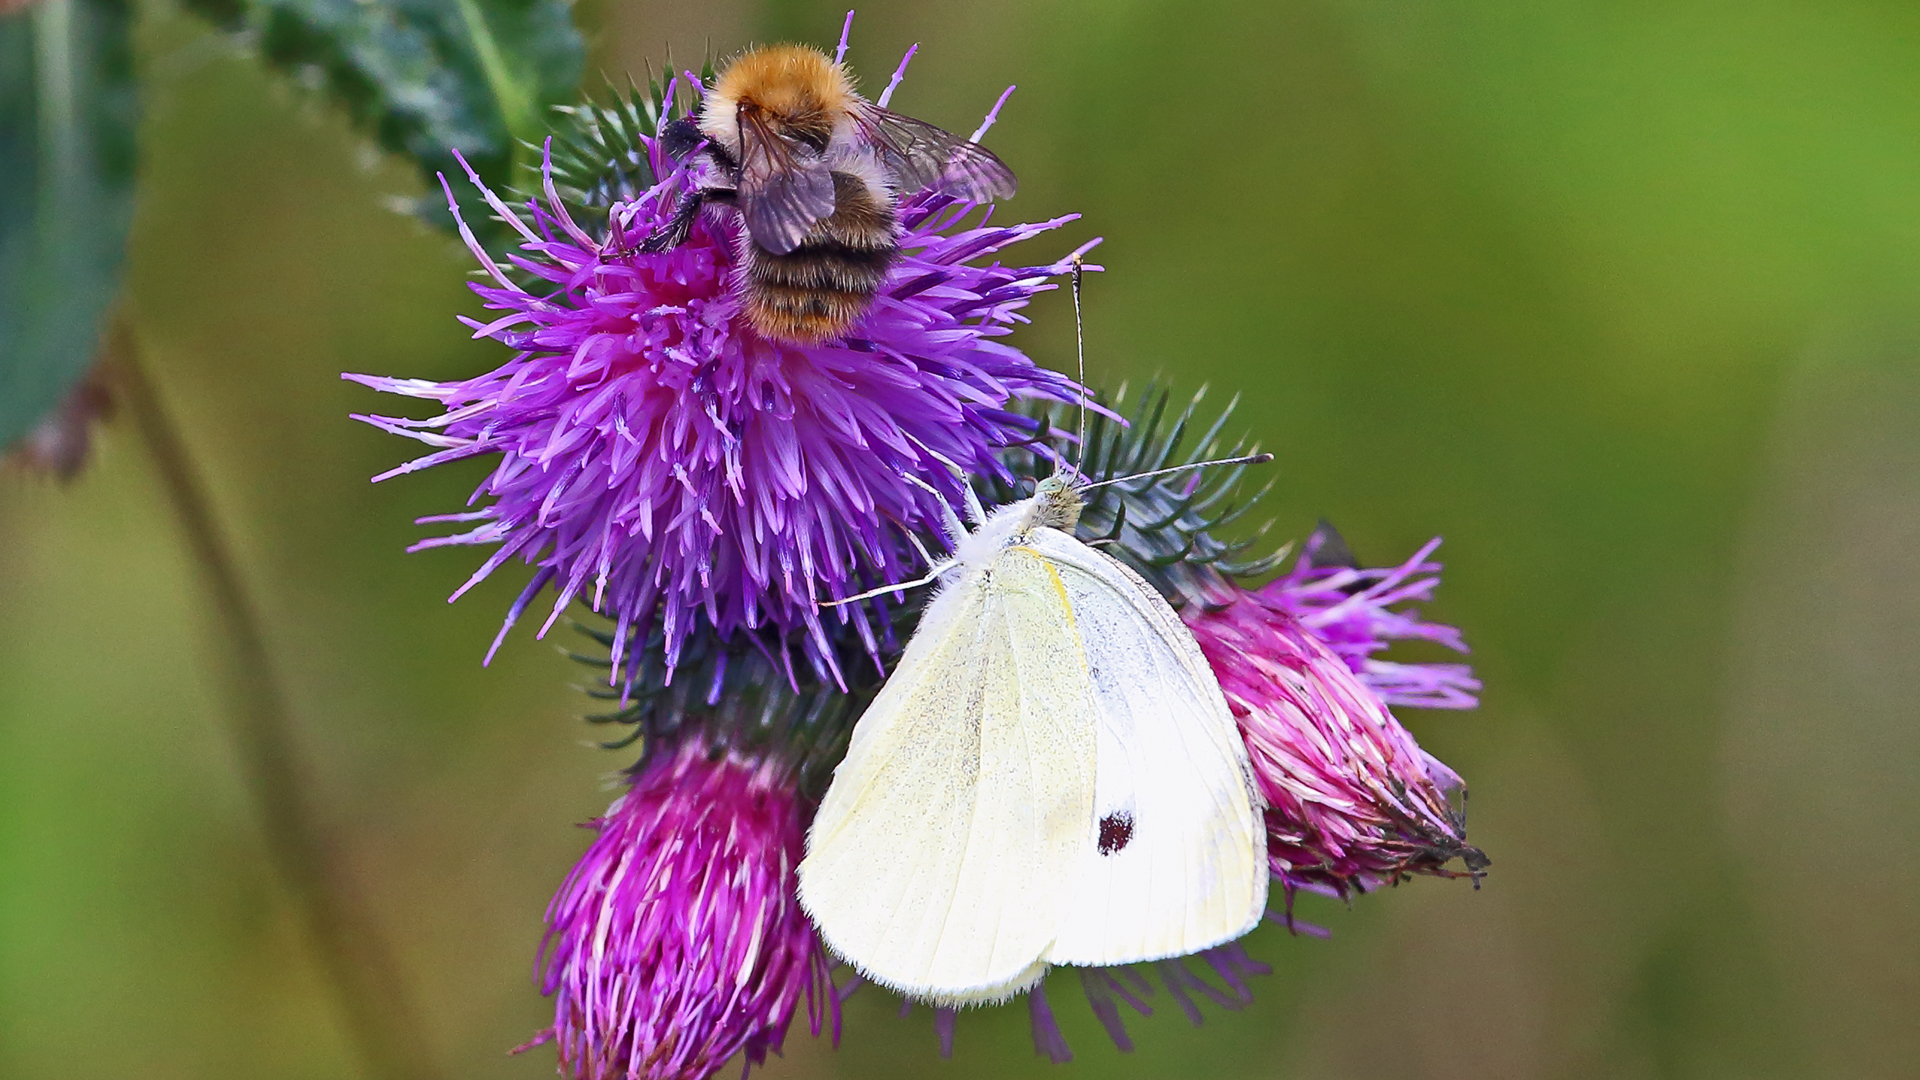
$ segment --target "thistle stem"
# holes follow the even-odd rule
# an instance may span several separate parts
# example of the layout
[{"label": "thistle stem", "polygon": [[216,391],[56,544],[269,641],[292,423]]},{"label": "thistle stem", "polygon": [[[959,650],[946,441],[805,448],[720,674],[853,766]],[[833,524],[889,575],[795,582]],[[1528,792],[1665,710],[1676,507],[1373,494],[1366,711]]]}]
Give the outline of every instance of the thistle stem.
[{"label": "thistle stem", "polygon": [[276,677],[258,613],[181,434],[140,362],[138,345],[126,315],[116,317],[106,346],[126,408],[149,453],[212,606],[219,670],[226,684],[228,732],[274,866],[297,908],[314,955],[342,1013],[347,1034],[362,1059],[367,1076],[385,1080],[429,1080],[439,1075],[424,1049],[412,1005],[399,979],[399,969],[358,898],[336,867],[310,794],[309,771],[296,745],[286,696]]}]

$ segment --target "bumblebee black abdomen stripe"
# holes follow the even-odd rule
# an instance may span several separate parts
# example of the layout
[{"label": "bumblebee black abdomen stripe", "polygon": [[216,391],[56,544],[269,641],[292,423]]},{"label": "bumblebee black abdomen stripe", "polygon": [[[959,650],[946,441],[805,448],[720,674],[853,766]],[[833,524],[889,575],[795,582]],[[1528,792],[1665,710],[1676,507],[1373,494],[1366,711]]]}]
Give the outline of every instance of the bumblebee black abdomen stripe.
[{"label": "bumblebee black abdomen stripe", "polygon": [[867,310],[899,251],[893,210],[856,177],[834,172],[835,210],[830,217],[817,222],[797,247],[783,255],[752,247],[744,290],[747,315],[768,336],[804,341],[817,340],[843,333]]},{"label": "bumblebee black abdomen stripe", "polygon": [[828,241],[807,241],[786,255],[758,254],[749,273],[750,281],[759,286],[816,289],[872,294],[883,281],[898,248],[893,243],[884,248],[857,248]]}]

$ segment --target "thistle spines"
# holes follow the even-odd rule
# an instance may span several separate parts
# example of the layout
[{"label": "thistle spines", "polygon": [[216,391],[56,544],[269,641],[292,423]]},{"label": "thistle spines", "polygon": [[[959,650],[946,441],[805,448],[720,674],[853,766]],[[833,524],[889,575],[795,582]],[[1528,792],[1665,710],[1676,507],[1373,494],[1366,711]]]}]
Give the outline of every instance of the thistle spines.
[{"label": "thistle spines", "polygon": [[[1271,522],[1264,523],[1244,539],[1224,540],[1221,535],[1253,509],[1272,486],[1271,481],[1247,497],[1240,494],[1246,465],[1095,488],[1081,519],[1083,536],[1111,536],[1114,542],[1103,548],[1124,560],[1178,606],[1219,595],[1232,578],[1265,574],[1278,566],[1286,551],[1261,550]],[[1174,413],[1172,389],[1155,382],[1130,399],[1125,385],[1114,394],[1107,412],[1091,416],[1080,470],[1089,477],[1103,479],[1251,452],[1244,438],[1227,443],[1222,436],[1240,401],[1236,394],[1195,439],[1189,437],[1208,389],[1203,386]],[[1047,403],[1031,407],[1031,413],[1050,433],[1065,430],[1072,405]],[[1008,463],[1017,478],[1028,478],[1043,464],[1043,455],[1031,454]],[[1015,485],[986,484],[983,497],[1019,497]],[[1131,422],[1123,426],[1108,415],[1131,411]],[[1064,455],[1066,444],[1056,435],[1057,451]]]},{"label": "thistle spines", "polygon": [[[683,84],[675,89],[670,101],[668,88],[673,79],[673,66],[669,57],[666,72],[656,77],[650,70],[644,87],[629,77],[623,86],[608,76],[602,94],[585,96],[578,104],[554,107],[560,118],[553,126],[551,145],[553,182],[563,202],[596,223],[603,222],[610,206],[637,198],[658,181],[641,138],[655,138],[667,121],[688,115],[697,99],[694,92]],[[710,82],[714,74],[710,58],[703,64],[700,79]],[[535,154],[547,151],[545,146],[533,146]],[[537,196],[532,192],[521,192],[523,198]]]}]

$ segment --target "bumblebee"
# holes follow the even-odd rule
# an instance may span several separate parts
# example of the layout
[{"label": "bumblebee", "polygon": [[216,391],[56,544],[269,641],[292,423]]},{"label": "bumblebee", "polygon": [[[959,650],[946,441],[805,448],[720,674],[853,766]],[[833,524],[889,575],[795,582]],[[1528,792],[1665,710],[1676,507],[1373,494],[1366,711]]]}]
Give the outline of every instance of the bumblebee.
[{"label": "bumblebee", "polygon": [[928,123],[887,110],[858,95],[845,68],[810,46],[786,44],[755,48],[732,61],[707,92],[696,117],[673,121],[663,133],[668,152],[679,158],[703,153],[710,165],[700,186],[683,198],[671,222],[642,243],[642,251],[665,251],[684,241],[707,204],[731,207],[743,220],[737,253],[744,312],[755,329],[770,338],[806,343],[843,335],[867,311],[899,251],[898,200],[928,188],[976,203],[1013,196],[1017,186],[1012,170],[985,148]]}]

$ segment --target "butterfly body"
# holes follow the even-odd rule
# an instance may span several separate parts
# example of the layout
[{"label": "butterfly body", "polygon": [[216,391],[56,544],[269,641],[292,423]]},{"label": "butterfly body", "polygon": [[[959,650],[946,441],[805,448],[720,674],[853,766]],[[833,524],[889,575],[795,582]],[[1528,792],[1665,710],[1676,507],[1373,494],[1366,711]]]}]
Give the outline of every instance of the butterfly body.
[{"label": "butterfly body", "polygon": [[943,1006],[1000,1000],[1033,986],[1053,964],[1110,965],[1188,954],[1244,934],[1264,913],[1267,877],[1260,803],[1233,719],[1204,658],[1165,600],[1128,568],[1072,537],[1082,500],[1072,485],[1048,480],[1034,497],[997,510],[956,540],[953,559],[895,673],[859,723],[813,826],[800,872],[801,897],[829,945],[873,981]]}]

